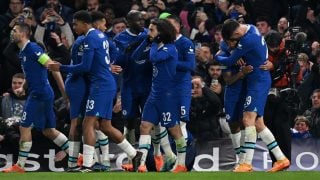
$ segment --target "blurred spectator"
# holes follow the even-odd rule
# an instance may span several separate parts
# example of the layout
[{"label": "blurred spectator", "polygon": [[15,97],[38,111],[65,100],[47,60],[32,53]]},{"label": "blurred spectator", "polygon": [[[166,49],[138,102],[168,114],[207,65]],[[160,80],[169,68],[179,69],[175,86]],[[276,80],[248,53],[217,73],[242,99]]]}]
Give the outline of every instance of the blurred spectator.
[{"label": "blurred spectator", "polygon": [[[151,20],[155,18],[158,18],[160,14],[162,11],[157,4],[158,3],[160,3],[158,2],[156,3],[148,3],[150,4],[146,9],[146,13],[145,17],[144,17],[146,21],[145,22],[145,27],[148,27],[150,23]],[[162,0],[161,2],[163,3]]]},{"label": "blurred spectator", "polygon": [[298,59],[299,71],[297,79],[298,82],[296,83],[300,84],[308,77],[311,72],[311,71],[313,64],[309,59],[308,55],[304,53],[299,53],[298,55]]},{"label": "blurred spectator", "polygon": [[311,45],[311,54],[309,56],[310,61],[314,63],[318,62],[317,61],[316,56],[318,50],[319,52],[320,48],[320,45],[318,41],[313,41]]},{"label": "blurred spectator", "polygon": [[87,0],[87,10],[90,11],[98,11],[100,7],[100,4],[99,0]]},{"label": "blurred spectator", "polygon": [[281,17],[278,22],[277,25],[277,31],[283,35],[286,29],[288,29],[289,25],[289,22],[287,18],[285,17]]},{"label": "blurred spectator", "polygon": [[222,24],[228,17],[228,9],[230,2],[229,0],[215,0],[214,3],[215,3],[215,7],[214,14],[216,18],[216,24]]},{"label": "blurred spectator", "polygon": [[260,16],[262,17],[258,17],[256,20],[256,26],[263,37],[264,36],[271,30],[271,25],[269,19],[266,17]]},{"label": "blurred spectator", "polygon": [[315,89],[317,90],[314,90],[311,97],[312,103],[312,107],[309,109],[305,111],[303,115],[307,118],[310,123],[310,132],[312,136],[316,138],[320,138],[320,89]]},{"label": "blurred spectator", "polygon": [[211,90],[219,96],[220,100],[222,103],[223,105],[224,93],[224,88],[225,84],[222,75],[222,67],[220,63],[214,62],[212,62],[207,65],[208,77],[206,80],[206,83],[207,85],[210,89]]},{"label": "blurred spectator", "polygon": [[200,33],[204,34],[203,33],[209,34],[208,33],[205,28],[205,24],[208,19],[208,17],[206,13],[202,10],[200,10],[202,9],[198,10],[192,15],[196,18],[194,18],[194,22],[192,24],[194,25],[191,30],[190,37],[191,40],[195,40],[196,34]]},{"label": "blurred spectator", "polygon": [[310,127],[309,122],[306,117],[302,116],[297,116],[294,121],[294,126],[291,130],[292,137],[295,138],[308,138],[312,137],[312,136],[309,131]]},{"label": "blurred spectator", "polygon": [[198,76],[194,76],[192,80],[193,89],[192,90],[192,97],[190,115],[190,121],[187,125],[187,127],[190,131],[197,141],[208,141],[216,139],[221,137],[221,129],[219,123],[218,113],[220,112],[221,103],[217,95],[210,90],[205,84],[202,78]]},{"label": "blurred spectator", "polygon": [[140,1],[133,1],[131,5],[130,10],[133,10],[142,11],[143,9],[142,5]]},{"label": "blurred spectator", "polygon": [[37,25],[34,36],[35,40],[40,43],[45,44],[52,40],[52,32],[56,32],[60,31],[62,33],[59,33],[61,40],[61,44],[62,42],[64,46],[69,49],[69,47],[73,44],[74,40],[73,32],[72,31],[70,26],[68,22],[65,21],[63,17],[58,14],[54,11],[49,9],[50,10],[44,10],[48,12],[47,16],[41,16],[41,25],[39,24]]},{"label": "blurred spectator", "polygon": [[46,5],[41,7],[40,8],[36,10],[36,18],[39,24],[40,23],[41,23],[50,16],[52,20],[53,19],[63,19],[63,22],[66,22],[70,24],[72,23],[73,9],[64,5],[59,1],[61,0],[46,0]]},{"label": "blurred spectator", "polygon": [[11,153],[18,149],[19,145],[19,124],[23,114],[24,105],[27,97],[25,88],[23,87],[25,80],[25,76],[21,73],[17,73],[12,78],[12,87],[9,91],[5,93],[1,99],[1,111],[0,116],[3,118],[1,124],[4,127],[1,127],[2,131],[0,134],[0,144],[6,147],[7,153]]},{"label": "blurred spectator", "polygon": [[3,95],[1,103],[1,115],[4,119],[5,120],[12,117],[22,117],[23,109],[26,98],[27,97],[25,89],[23,86],[25,81],[25,76],[21,73],[17,73],[12,77],[12,81],[11,88],[5,93]]},{"label": "blurred spectator", "polygon": [[110,28],[106,34],[107,34],[108,38],[114,39],[113,38],[113,37],[123,31],[127,28],[127,23],[125,18],[117,18],[113,20],[111,28]]},{"label": "blurred spectator", "polygon": [[208,74],[207,70],[207,66],[210,61],[212,61],[213,56],[210,49],[209,45],[205,43],[201,44],[202,43],[197,43],[195,47],[196,55],[195,53],[196,59],[196,66],[194,74],[195,75],[199,76],[204,79],[207,79]]},{"label": "blurred spectator", "polygon": [[185,5],[185,0],[168,0],[164,1],[166,5],[166,11],[167,11],[178,16],[179,14],[182,10]]},{"label": "blurred spectator", "polygon": [[245,6],[247,11],[248,11],[251,16],[253,20],[255,20],[259,17],[263,16],[264,17],[269,17],[269,25],[273,27],[275,25],[276,25],[279,18],[286,15],[288,11],[288,4],[287,0],[243,0]]},{"label": "blurred spectator", "polygon": [[105,3],[99,8],[100,10],[100,11],[104,13],[106,18],[106,26],[109,27],[111,26],[112,22],[115,17],[114,7],[111,5],[113,4]]},{"label": "blurred spectator", "polygon": [[246,22],[251,24],[253,22],[243,3],[245,2],[242,0],[234,0],[230,6],[228,8],[227,14],[229,17],[229,18],[237,20],[240,15],[243,17]]},{"label": "blurred spectator", "polygon": [[0,93],[4,92],[6,90],[10,87],[10,81],[13,74],[8,74],[8,61],[6,61],[2,54],[3,51],[8,44],[10,40],[9,40],[11,28],[13,28],[8,25],[12,22],[16,22],[18,18],[20,13],[22,13],[23,5],[23,0],[10,0],[9,4],[9,8],[5,14],[1,14],[0,17],[0,76],[1,80]]},{"label": "blurred spectator", "polygon": [[315,3],[316,2],[310,1],[301,1],[301,3],[295,16],[296,16],[293,24],[295,26],[299,26],[303,27],[303,33],[304,31],[307,35],[307,41],[309,41],[310,42],[315,40],[318,41],[320,40],[320,23],[318,19],[316,18],[318,15],[320,11],[320,10]]},{"label": "blurred spectator", "polygon": [[215,28],[214,36],[214,40],[212,44],[212,54],[216,54],[219,50],[220,42],[223,40],[221,32],[222,28],[222,27],[221,23],[219,26],[218,24]]},{"label": "blurred spectator", "polygon": [[[10,41],[9,39],[10,37],[8,33],[8,36],[3,38],[2,41],[4,43],[6,42],[7,44],[2,44],[4,45],[4,49],[2,49],[2,53],[3,57],[1,60],[3,64],[3,68],[4,68],[1,72],[3,73],[5,78],[3,82],[2,87],[6,90],[11,87],[11,79],[13,75],[17,73],[21,73],[22,71],[20,60],[18,57],[19,51],[20,51],[16,44]],[[37,24],[35,18],[33,11],[30,7],[25,7],[22,12],[9,23],[9,28],[13,27],[16,23],[21,23],[23,22],[27,24],[31,27],[32,31],[32,33],[34,32]]]}]

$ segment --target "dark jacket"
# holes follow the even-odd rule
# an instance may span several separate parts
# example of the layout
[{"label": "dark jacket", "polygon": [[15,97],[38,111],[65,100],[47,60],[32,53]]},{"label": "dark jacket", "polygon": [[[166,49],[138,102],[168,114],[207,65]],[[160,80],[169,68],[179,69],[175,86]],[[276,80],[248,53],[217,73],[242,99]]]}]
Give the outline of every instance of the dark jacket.
[{"label": "dark jacket", "polygon": [[188,124],[188,128],[195,138],[199,141],[206,141],[213,140],[213,139],[221,137],[219,121],[219,119],[218,115],[220,111],[221,105],[219,97],[206,86],[202,88],[203,94],[203,96],[198,98],[192,98],[190,114],[190,121]]}]

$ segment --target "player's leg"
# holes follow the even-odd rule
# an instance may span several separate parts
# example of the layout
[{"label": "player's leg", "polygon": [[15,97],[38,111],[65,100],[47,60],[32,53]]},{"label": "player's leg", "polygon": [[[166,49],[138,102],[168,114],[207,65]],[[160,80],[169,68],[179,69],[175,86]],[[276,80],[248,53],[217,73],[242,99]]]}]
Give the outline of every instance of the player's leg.
[{"label": "player's leg", "polygon": [[78,167],[78,159],[80,151],[80,147],[82,138],[82,120],[78,118],[73,118],[75,119],[71,119],[71,121],[69,133],[69,152],[68,163],[68,167],[70,170],[71,172],[71,169],[77,169]]},{"label": "player's leg", "polygon": [[281,150],[271,131],[265,126],[263,119],[263,117],[258,117],[256,123],[256,129],[259,136],[266,145],[270,152],[271,151],[275,157],[277,161],[277,162],[274,163],[272,168],[268,171],[273,172],[274,172],[282,170],[289,167],[290,166],[290,162],[285,156]]},{"label": "player's leg", "polygon": [[79,169],[78,164],[78,159],[80,151],[80,147],[82,138],[82,122],[85,112],[86,103],[87,97],[87,86],[84,79],[81,76],[75,77],[72,76],[67,78],[65,86],[66,92],[69,99],[70,107],[70,118],[71,120],[69,134],[68,139],[69,137],[69,148],[68,167],[68,171],[71,171]]},{"label": "player's leg", "polygon": [[24,168],[26,160],[27,160],[29,152],[30,152],[32,146],[32,142],[31,127],[24,127],[20,126],[20,141],[19,150],[18,159],[17,163],[10,167],[3,170],[1,171],[5,173],[10,173],[17,172],[21,173],[25,172]]},{"label": "player's leg", "polygon": [[243,121],[245,138],[245,142],[243,148],[246,153],[244,161],[245,162],[241,164],[233,171],[236,172],[249,172],[253,170],[252,165],[252,161],[254,153],[254,151],[256,143],[256,137],[257,135],[255,125],[255,121],[257,114],[256,112],[251,112],[247,111],[243,113]]},{"label": "player's leg", "polygon": [[172,167],[171,172],[186,172],[187,170],[186,165],[185,167],[186,149],[186,141],[182,133],[180,125],[179,126],[178,124],[171,127],[168,127],[168,129],[170,133],[174,139],[176,146],[177,155],[177,159],[175,164],[173,168]]},{"label": "player's leg", "polygon": [[102,96],[104,97],[100,97],[100,102],[102,99],[102,102],[98,104],[103,104],[103,106],[98,106],[101,108],[99,112],[101,112],[101,117],[103,118],[100,122],[100,130],[105,134],[123,150],[133,162],[133,166],[134,170],[137,170],[138,162],[135,161],[140,161],[141,155],[141,153],[137,153],[137,152],[131,144],[126,140],[121,132],[117,129],[113,127],[111,123],[112,115],[113,103],[113,99],[115,95],[115,91],[109,91]]},{"label": "player's leg", "polygon": [[185,137],[183,136],[181,128],[179,122],[181,117],[181,113],[180,109],[179,102],[173,98],[168,98],[167,100],[163,102],[161,112],[162,117],[161,118],[161,124],[165,127],[167,128],[174,140],[176,145],[177,157],[177,158],[176,162],[174,166],[170,171],[173,172],[186,172],[187,170],[186,165],[185,167],[186,151],[186,146],[187,146]]},{"label": "player's leg", "polygon": [[[56,119],[54,110],[53,105],[53,98],[52,100],[44,101],[42,104],[42,108],[44,109],[45,113],[45,119],[41,121],[36,122],[37,126],[36,125],[37,128],[42,130],[43,135],[45,136],[54,142],[57,146],[61,148],[62,151],[57,153],[56,157],[56,161],[58,160],[62,160],[68,154],[69,148],[69,144],[68,139],[64,134],[54,128],[56,128]],[[62,155],[60,154],[59,153],[62,153]],[[58,156],[59,159],[57,159]]]},{"label": "player's leg", "polygon": [[[110,166],[109,149],[109,141],[108,136],[105,135],[102,131],[98,130],[96,130],[96,135],[99,147],[99,151],[100,159],[99,163],[103,166],[100,166],[102,171],[108,171],[110,170]],[[101,150],[101,156],[100,153],[100,148]]]},{"label": "player's leg", "polygon": [[135,130],[137,109],[135,103],[133,95],[131,92],[129,92],[125,91],[121,93],[121,97],[122,113],[125,123],[125,130],[124,134],[125,134],[127,140],[133,145],[136,143]]}]

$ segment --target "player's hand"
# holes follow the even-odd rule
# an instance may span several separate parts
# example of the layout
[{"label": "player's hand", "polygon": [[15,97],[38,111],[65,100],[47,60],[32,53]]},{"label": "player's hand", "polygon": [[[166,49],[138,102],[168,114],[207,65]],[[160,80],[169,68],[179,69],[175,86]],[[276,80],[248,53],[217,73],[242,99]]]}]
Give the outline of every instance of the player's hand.
[{"label": "player's hand", "polygon": [[264,64],[259,67],[259,68],[263,70],[268,71],[272,70],[274,68],[273,63],[268,60],[264,63]]},{"label": "player's hand", "polygon": [[121,66],[112,64],[110,65],[112,73],[117,74],[121,73],[123,69],[122,70]]},{"label": "player's hand", "polygon": [[235,63],[239,66],[245,66],[246,65],[245,61],[241,58]]},{"label": "player's hand", "polygon": [[241,72],[245,75],[251,73],[253,70],[253,66],[249,65],[245,66],[242,66],[241,68]]},{"label": "player's hand", "polygon": [[113,108],[113,112],[116,113],[120,112],[122,110],[121,99],[117,99],[117,101]]},{"label": "player's hand", "polygon": [[49,63],[48,62],[47,68],[51,71],[60,71],[60,68],[61,64],[59,62],[53,61]]}]

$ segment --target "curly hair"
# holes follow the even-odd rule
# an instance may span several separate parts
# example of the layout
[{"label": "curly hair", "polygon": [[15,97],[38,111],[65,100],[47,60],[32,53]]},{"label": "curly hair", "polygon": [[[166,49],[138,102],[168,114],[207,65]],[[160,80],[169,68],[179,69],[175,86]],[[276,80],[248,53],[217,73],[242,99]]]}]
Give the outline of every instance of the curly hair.
[{"label": "curly hair", "polygon": [[175,29],[171,23],[166,20],[162,19],[154,19],[149,23],[156,26],[159,34],[159,41],[165,43],[163,44],[172,43],[175,41],[176,37],[176,33]]}]

